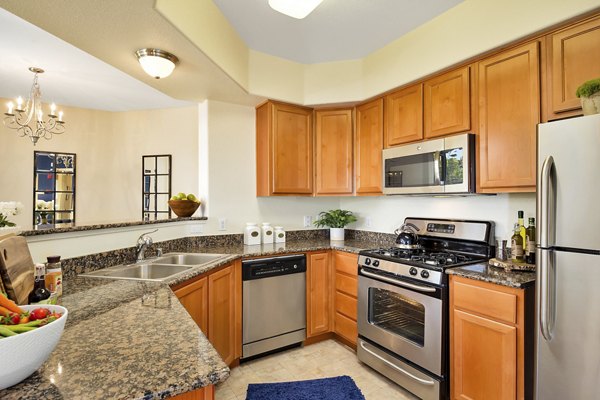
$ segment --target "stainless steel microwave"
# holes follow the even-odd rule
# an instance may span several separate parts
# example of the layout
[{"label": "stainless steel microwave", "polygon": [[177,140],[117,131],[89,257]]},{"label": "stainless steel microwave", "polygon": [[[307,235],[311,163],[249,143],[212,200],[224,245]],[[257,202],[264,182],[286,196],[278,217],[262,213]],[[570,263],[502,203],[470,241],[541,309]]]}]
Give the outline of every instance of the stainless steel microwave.
[{"label": "stainless steel microwave", "polygon": [[475,135],[470,133],[404,145],[383,150],[383,194],[466,194],[475,192]]}]

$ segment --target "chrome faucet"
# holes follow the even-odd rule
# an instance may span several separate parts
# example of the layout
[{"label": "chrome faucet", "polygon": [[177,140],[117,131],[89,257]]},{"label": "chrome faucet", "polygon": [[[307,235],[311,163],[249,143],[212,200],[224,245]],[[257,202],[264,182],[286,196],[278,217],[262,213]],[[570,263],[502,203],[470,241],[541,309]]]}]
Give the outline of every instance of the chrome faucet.
[{"label": "chrome faucet", "polygon": [[136,249],[136,263],[144,260],[145,251],[147,247],[153,244],[153,240],[148,234],[154,233],[158,231],[156,228],[155,230],[141,234],[137,240]]}]

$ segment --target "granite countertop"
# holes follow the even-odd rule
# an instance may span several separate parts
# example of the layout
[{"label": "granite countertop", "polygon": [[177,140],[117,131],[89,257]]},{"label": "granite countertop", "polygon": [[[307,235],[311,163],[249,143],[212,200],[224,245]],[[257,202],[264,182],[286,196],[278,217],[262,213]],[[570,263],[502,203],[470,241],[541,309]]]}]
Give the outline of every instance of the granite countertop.
[{"label": "granite countertop", "polygon": [[487,282],[520,289],[535,285],[536,273],[528,271],[512,271],[508,272],[501,268],[494,267],[490,266],[486,263],[481,263],[477,264],[460,267],[446,269],[447,274],[455,275],[471,279]]},{"label": "granite countertop", "polygon": [[208,246],[192,249],[200,253],[220,253],[226,256],[162,283],[77,277],[65,279],[62,303],[69,311],[69,317],[60,342],[50,357],[37,372],[22,382],[0,392],[2,400],[19,399],[69,399],[73,398],[100,399],[108,398],[131,399],[161,399],[223,381],[229,376],[229,369],[177,299],[170,287],[239,258],[334,249],[355,253],[366,248],[379,247],[377,243],[355,240],[340,242],[318,239],[312,239],[276,244],[256,246],[233,245],[229,246]]}]

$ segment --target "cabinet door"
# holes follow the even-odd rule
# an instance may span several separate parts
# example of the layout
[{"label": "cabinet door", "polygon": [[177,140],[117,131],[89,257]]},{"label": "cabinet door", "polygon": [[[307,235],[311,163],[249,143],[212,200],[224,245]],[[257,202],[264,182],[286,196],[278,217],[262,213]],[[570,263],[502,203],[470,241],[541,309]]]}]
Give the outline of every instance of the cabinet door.
[{"label": "cabinet door", "polygon": [[390,94],[385,97],[385,146],[386,148],[423,139],[423,113],[422,84],[418,84],[400,90]]},{"label": "cabinet door", "polygon": [[315,145],[316,151],[316,195],[329,195],[352,194],[353,168],[353,157],[352,110],[346,109],[344,110],[334,110],[316,111],[316,141]]},{"label": "cabinet door", "polygon": [[478,400],[508,400],[517,398],[517,328],[485,318],[455,309],[453,313],[453,331],[451,359],[454,367],[452,373],[453,399]]},{"label": "cabinet door", "polygon": [[480,138],[478,166],[481,192],[535,191],[536,178],[536,131],[540,118],[539,65],[538,41],[526,44],[491,57],[479,62],[478,87]]},{"label": "cabinet door", "polygon": [[230,265],[208,276],[208,310],[209,314],[208,325],[208,338],[227,365],[231,363],[235,360],[236,346],[236,324],[235,317],[236,313],[235,274],[234,266]]},{"label": "cabinet door", "polygon": [[548,115],[548,119],[562,118],[582,114],[580,100],[575,94],[578,87],[586,81],[600,77],[600,18],[596,18],[549,35],[548,45],[549,49],[548,66],[549,77],[548,82],[548,100],[550,104]]},{"label": "cabinet door", "polygon": [[326,333],[331,331],[332,326],[332,298],[331,272],[329,260],[329,252],[315,253],[308,254],[307,281],[307,337],[311,337],[320,334]]},{"label": "cabinet door", "polygon": [[356,107],[356,124],[355,155],[356,177],[356,195],[373,195],[382,194],[383,169],[382,164],[383,136],[383,97]]},{"label": "cabinet door", "polygon": [[470,122],[470,82],[469,67],[467,66],[458,70],[447,73],[424,82],[424,134],[425,138],[437,137],[469,130],[471,126]]},{"label": "cabinet door", "polygon": [[175,294],[181,303],[202,331],[207,335],[208,323],[208,279],[205,277],[179,289],[175,290]]},{"label": "cabinet door", "polygon": [[312,110],[300,107],[275,103],[273,107],[272,162],[273,194],[313,194],[313,145],[311,123]]}]

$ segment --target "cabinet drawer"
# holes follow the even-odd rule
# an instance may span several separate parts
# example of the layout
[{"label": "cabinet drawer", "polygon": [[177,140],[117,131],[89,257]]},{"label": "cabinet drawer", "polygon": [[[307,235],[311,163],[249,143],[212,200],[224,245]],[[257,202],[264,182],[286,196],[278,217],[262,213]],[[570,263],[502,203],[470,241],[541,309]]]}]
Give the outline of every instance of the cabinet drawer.
[{"label": "cabinet drawer", "polygon": [[340,313],[346,316],[355,321],[357,320],[357,301],[356,299],[339,292],[335,292],[335,308],[336,312]]},{"label": "cabinet drawer", "polygon": [[347,253],[336,251],[334,260],[336,272],[341,272],[353,276],[357,277],[358,265],[358,255],[354,254]]},{"label": "cabinet drawer", "polygon": [[335,273],[335,287],[337,291],[344,293],[357,299],[357,278],[352,277],[341,273]]},{"label": "cabinet drawer", "polygon": [[356,345],[357,339],[357,323],[341,314],[336,312],[335,315],[335,333],[350,341]]},{"label": "cabinet drawer", "polygon": [[507,322],[513,324],[517,324],[517,295],[503,292],[484,287],[456,281],[454,287],[454,306],[458,308],[475,312],[482,315],[488,316],[493,319]]}]

